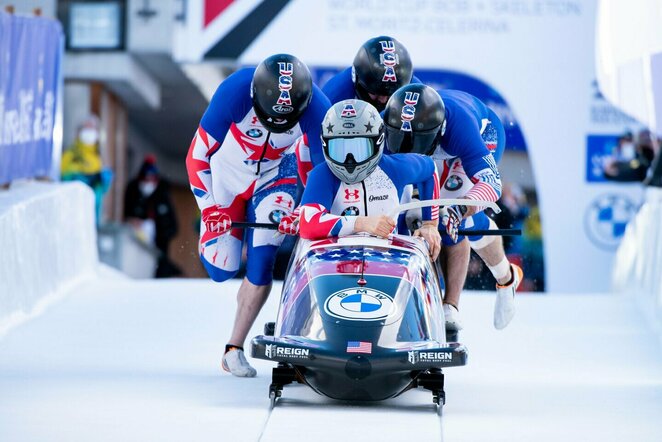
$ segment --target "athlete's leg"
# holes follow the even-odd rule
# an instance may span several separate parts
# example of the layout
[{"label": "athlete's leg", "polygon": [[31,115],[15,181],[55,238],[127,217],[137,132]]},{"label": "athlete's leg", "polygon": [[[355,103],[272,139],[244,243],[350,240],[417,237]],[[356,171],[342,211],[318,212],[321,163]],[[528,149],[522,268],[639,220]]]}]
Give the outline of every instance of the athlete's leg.
[{"label": "athlete's leg", "polygon": [[[285,237],[271,230],[261,229],[252,229],[247,232],[247,252],[246,275],[238,294],[238,308],[229,345],[242,347],[249,331],[270,293],[275,259],[279,247]],[[249,222],[268,223],[278,223],[281,216],[290,212],[294,207],[294,202],[296,194],[296,178],[290,177],[283,177],[279,174],[254,195],[249,202],[247,210],[247,218]]]},{"label": "athlete's leg", "polygon": [[234,324],[228,345],[233,347],[242,348],[244,344],[249,331],[269,295],[271,288],[271,283],[263,285],[257,285],[250,282],[248,278],[244,278],[237,294],[237,307]]},{"label": "athlete's leg", "polygon": [[[511,277],[510,266],[505,254],[502,240],[500,236],[469,236],[471,248],[476,252],[485,263],[499,284],[507,284]],[[484,212],[480,212],[465,220],[465,230],[495,230],[497,226]]]},{"label": "athlete's leg", "polygon": [[[501,237],[485,236],[483,237],[470,237],[472,247],[485,263],[497,281],[496,289],[497,293],[494,312],[494,326],[498,329],[505,328],[515,315],[515,306],[514,299],[515,293],[523,277],[523,272],[519,267],[509,262],[505,254]],[[476,229],[496,229],[497,225],[482,212],[471,217]]]},{"label": "athlete's leg", "polygon": [[442,273],[444,278],[445,290],[443,303],[454,307],[455,311],[445,308],[446,318],[446,327],[455,330],[460,330],[462,327],[458,312],[460,296],[462,290],[466,279],[470,254],[470,247],[467,238],[460,239],[457,244],[449,245],[449,237],[445,235],[441,239],[448,238],[442,247],[440,255],[440,261]]}]

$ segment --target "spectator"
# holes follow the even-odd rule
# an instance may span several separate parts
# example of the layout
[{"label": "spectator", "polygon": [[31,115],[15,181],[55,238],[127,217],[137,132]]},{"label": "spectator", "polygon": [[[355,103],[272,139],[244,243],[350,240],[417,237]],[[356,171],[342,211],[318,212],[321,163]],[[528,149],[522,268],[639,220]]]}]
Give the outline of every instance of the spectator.
[{"label": "spectator", "polygon": [[61,180],[66,181],[82,181],[92,188],[95,194],[95,209],[97,226],[101,218],[102,198],[109,188],[112,178],[112,171],[108,168],[103,167],[102,161],[98,147],[100,126],[98,117],[90,114],[79,127],[76,139],[72,145],[63,153],[61,167]]},{"label": "spectator", "polygon": [[605,177],[610,180],[622,182],[643,181],[654,158],[654,140],[649,130],[642,130],[638,135],[637,140],[637,144],[631,148],[628,140],[621,136],[615,157],[605,164],[604,173]]},{"label": "spectator", "polygon": [[138,236],[147,243],[156,247],[160,251],[155,277],[159,278],[177,276],[182,274],[181,270],[168,258],[168,249],[170,242],[177,233],[178,227],[173,205],[170,198],[169,183],[161,177],[156,166],[156,158],[152,155],[146,156],[137,176],[128,183],[125,195],[124,210],[125,220],[135,229]]},{"label": "spectator", "polygon": [[[526,195],[523,190],[518,184],[504,181],[502,195],[500,199],[497,203],[502,211],[498,214],[491,214],[491,216],[499,227],[504,228],[521,228],[529,212]],[[503,238],[504,248],[507,254],[519,252],[520,254],[521,250],[516,250],[515,244],[517,237],[511,237],[507,236]]]}]

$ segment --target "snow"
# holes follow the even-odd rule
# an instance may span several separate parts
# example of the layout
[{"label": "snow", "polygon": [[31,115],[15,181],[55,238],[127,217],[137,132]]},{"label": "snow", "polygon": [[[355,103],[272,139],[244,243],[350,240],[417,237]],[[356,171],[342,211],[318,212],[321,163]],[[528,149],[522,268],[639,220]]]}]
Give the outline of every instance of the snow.
[{"label": "snow", "polygon": [[[259,373],[256,379],[237,379],[219,370],[220,358],[233,321],[237,280],[219,284],[206,280],[132,281],[104,271],[97,280],[84,282],[40,316],[10,331],[0,342],[0,441],[207,441],[326,441],[381,440],[510,441],[658,441],[662,439],[662,350],[635,307],[628,299],[606,295],[522,295],[517,299],[518,313],[512,324],[502,332],[492,329],[493,293],[464,293],[461,306],[466,328],[459,336],[470,352],[469,366],[446,369],[447,404],[440,424],[427,391],[410,391],[398,398],[378,404],[359,405],[336,402],[317,395],[303,385],[285,387],[283,399],[269,417],[268,387],[272,362],[252,360]],[[263,323],[275,317],[280,287],[277,283],[250,336],[261,333]]]}]

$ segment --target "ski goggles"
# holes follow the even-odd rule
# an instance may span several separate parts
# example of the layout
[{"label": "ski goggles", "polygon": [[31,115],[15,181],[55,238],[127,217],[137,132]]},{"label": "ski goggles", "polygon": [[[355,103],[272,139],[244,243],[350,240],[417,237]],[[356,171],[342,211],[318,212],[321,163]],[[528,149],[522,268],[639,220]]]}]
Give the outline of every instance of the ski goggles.
[{"label": "ski goggles", "polygon": [[365,161],[373,156],[375,152],[375,145],[373,139],[362,137],[355,138],[333,138],[328,141],[328,154],[329,158],[338,163],[345,163],[347,160],[350,153],[357,164]]}]

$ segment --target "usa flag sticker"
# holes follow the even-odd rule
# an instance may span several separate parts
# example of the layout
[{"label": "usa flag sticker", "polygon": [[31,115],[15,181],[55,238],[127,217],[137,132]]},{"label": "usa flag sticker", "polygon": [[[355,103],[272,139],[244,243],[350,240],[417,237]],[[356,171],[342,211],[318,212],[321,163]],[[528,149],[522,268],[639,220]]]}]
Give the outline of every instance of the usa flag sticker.
[{"label": "usa flag sticker", "polygon": [[348,341],[347,346],[346,353],[360,353],[371,354],[372,350],[372,343],[364,341]]}]

